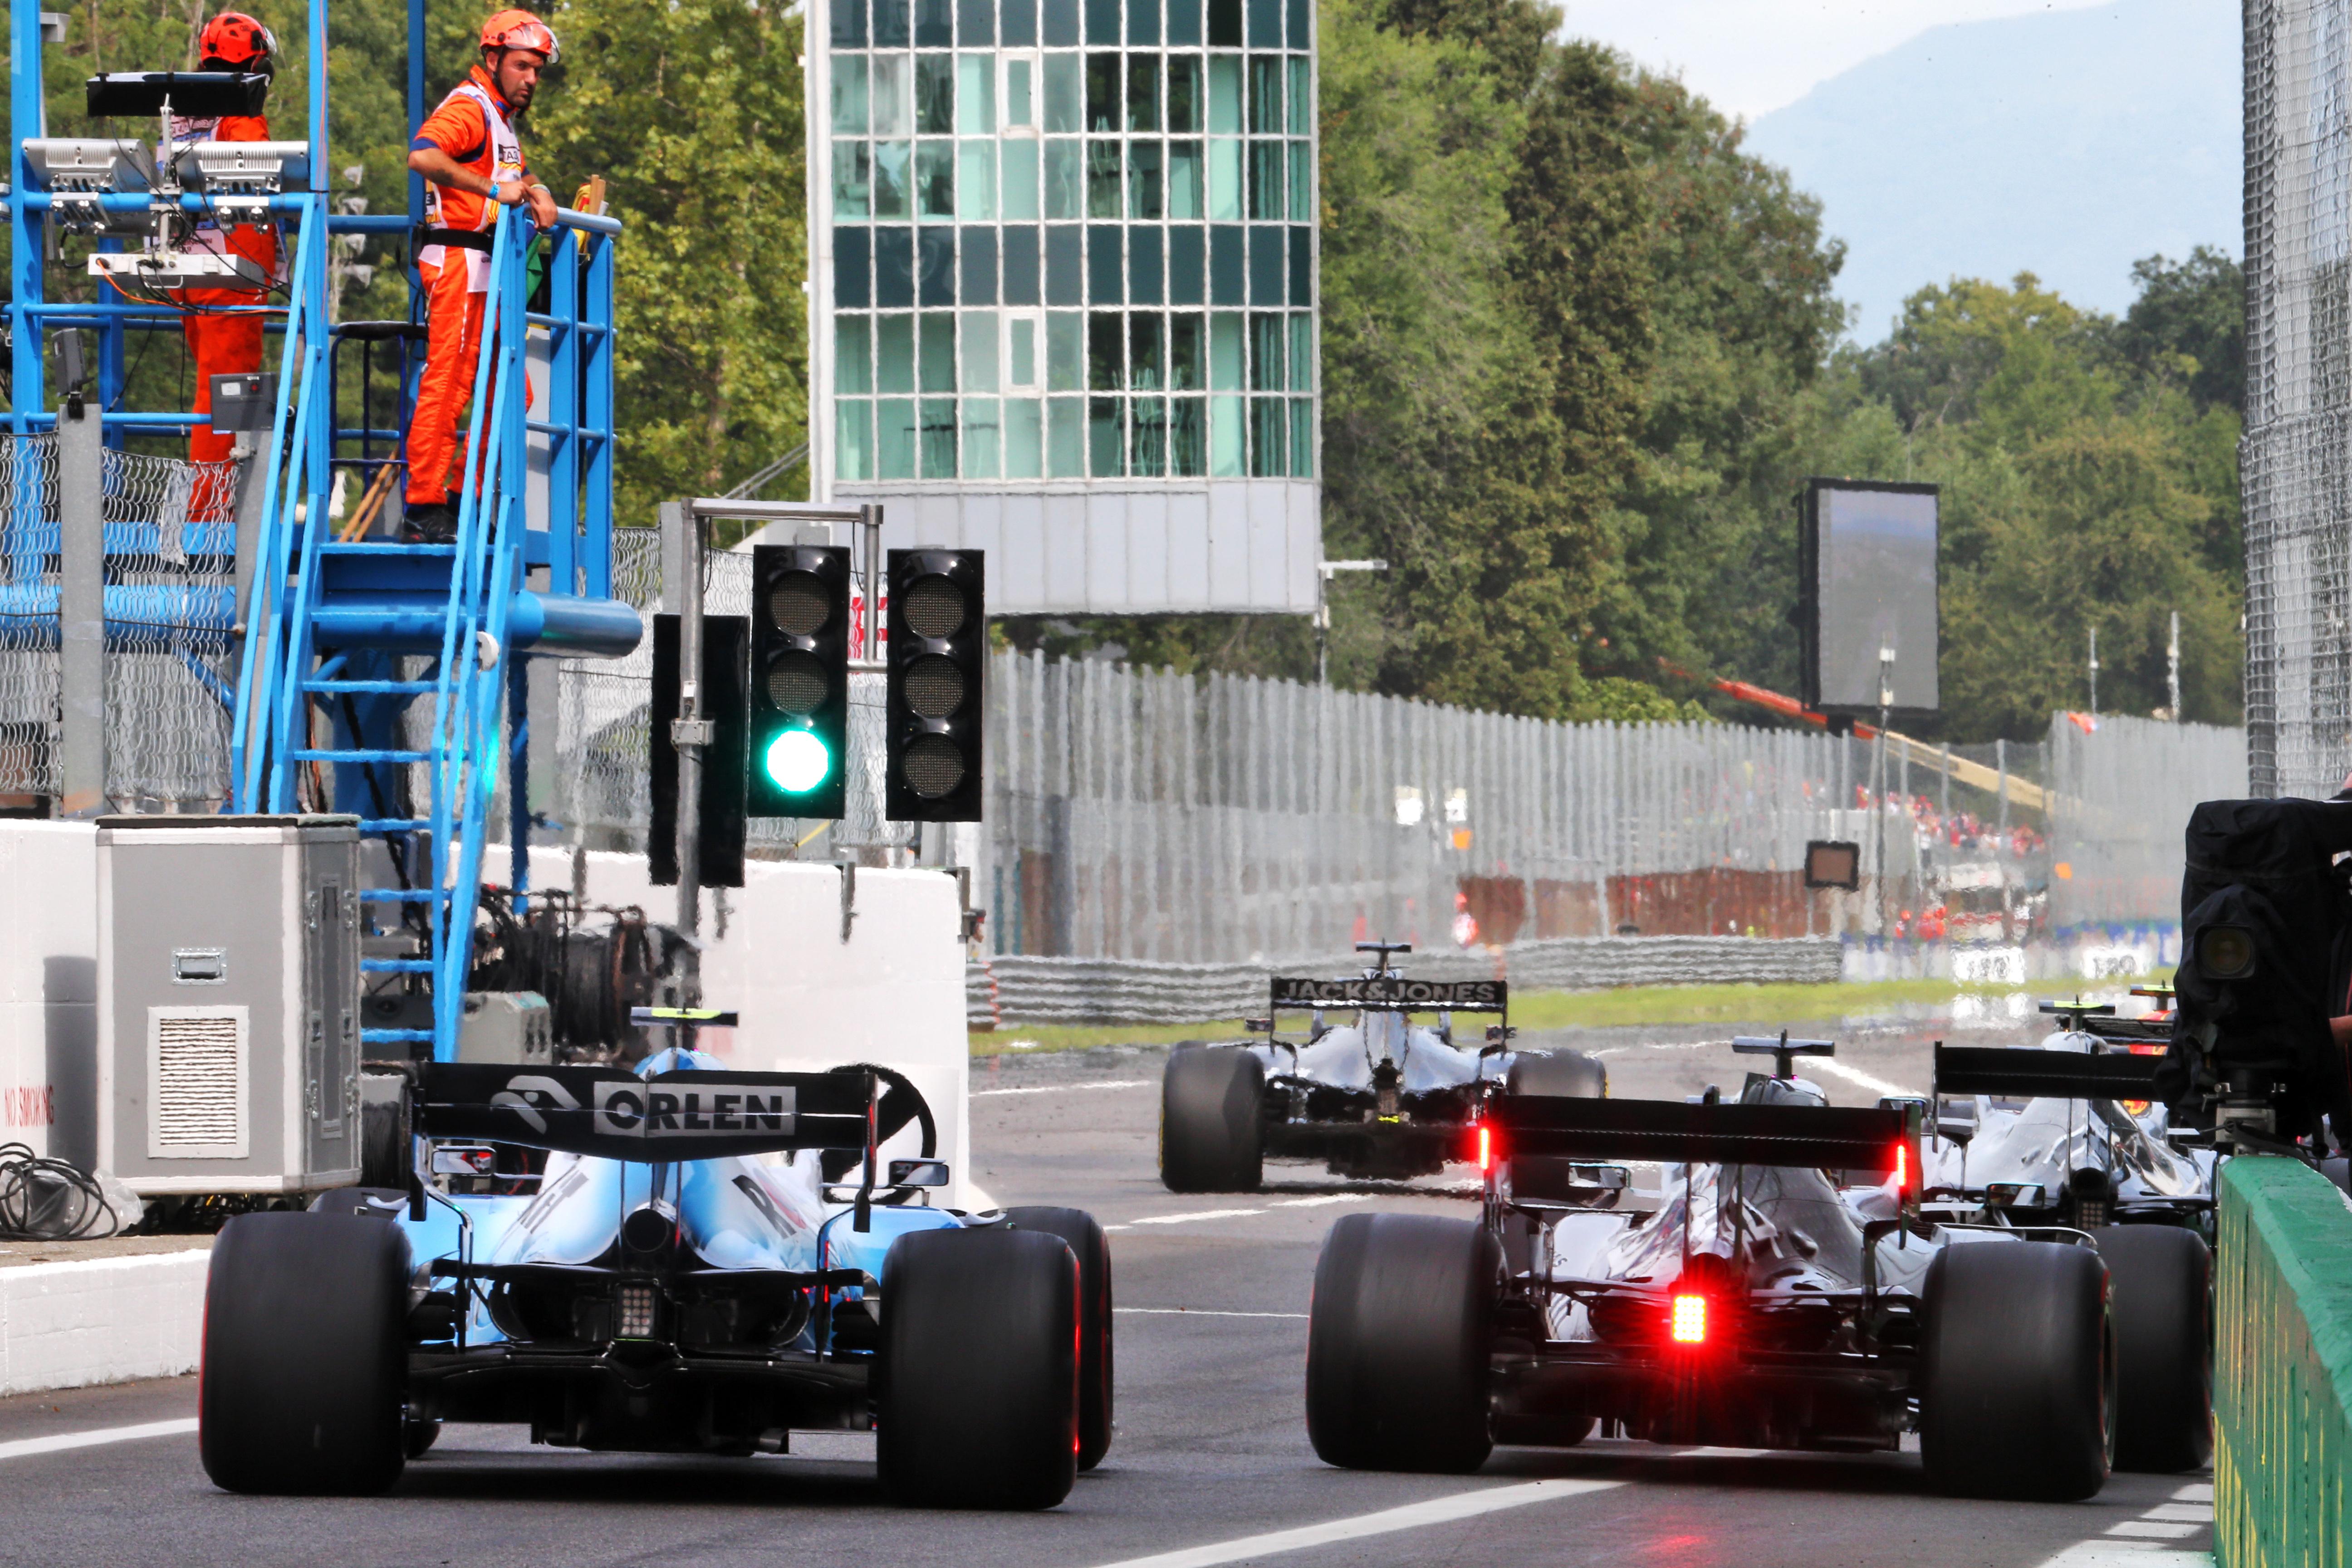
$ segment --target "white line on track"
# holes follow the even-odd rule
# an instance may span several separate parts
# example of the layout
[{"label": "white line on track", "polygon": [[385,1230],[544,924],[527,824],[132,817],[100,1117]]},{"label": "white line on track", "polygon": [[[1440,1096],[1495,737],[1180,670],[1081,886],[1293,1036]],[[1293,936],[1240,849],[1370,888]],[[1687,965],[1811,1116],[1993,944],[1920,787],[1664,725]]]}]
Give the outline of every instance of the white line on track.
[{"label": "white line on track", "polygon": [[1306,1320],[1309,1314],[1297,1312],[1244,1311],[1178,1308],[1174,1309],[1151,1309],[1129,1307],[1114,1307],[1114,1313],[1145,1315],[1180,1315],[1200,1317]]},{"label": "white line on track", "polygon": [[1809,1072],[1816,1069],[1831,1073],[1882,1096],[1899,1098],[1925,1098],[1918,1090],[1896,1086],[1830,1058],[1813,1058],[1803,1060],[1800,1065],[1802,1072]]},{"label": "white line on track", "polygon": [[1268,1212],[1263,1208],[1226,1208],[1141,1217],[1129,1221],[1129,1225],[1169,1225],[1204,1220],[1255,1215]]},{"label": "white line on track", "polygon": [[971,1090],[971,1097],[1038,1094],[1071,1090],[1099,1090],[1147,1087],[1150,1080],[1109,1080],[1102,1081]]},{"label": "white line on track", "polygon": [[1348,1193],[1287,1199],[1275,1200],[1274,1207],[1307,1207],[1369,1201],[1377,1194],[1367,1193]]},{"label": "white line on track", "polygon": [[1103,1568],[1210,1568],[1352,1540],[1436,1525],[1621,1486],[1622,1481],[1561,1479],[1490,1488],[1369,1514],[1107,1564]]},{"label": "white line on track", "polygon": [[0,1443],[0,1460],[150,1438],[194,1434],[199,1424],[194,1417],[69,1433]]}]

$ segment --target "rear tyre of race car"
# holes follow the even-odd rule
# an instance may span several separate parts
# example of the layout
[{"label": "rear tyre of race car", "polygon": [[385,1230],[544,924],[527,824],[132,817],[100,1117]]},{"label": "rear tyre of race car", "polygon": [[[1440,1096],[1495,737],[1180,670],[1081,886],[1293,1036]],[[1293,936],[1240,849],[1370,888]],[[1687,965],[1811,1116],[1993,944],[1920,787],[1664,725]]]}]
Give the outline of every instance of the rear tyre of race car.
[{"label": "rear tyre of race car", "polygon": [[1172,1192],[1190,1193],[1255,1191],[1261,1184],[1263,1170],[1264,1067],[1256,1057],[1244,1049],[1196,1047],[1173,1051],[1164,1069],[1160,1145],[1160,1171],[1164,1184]]},{"label": "rear tyre of race car", "polygon": [[390,1488],[403,1469],[408,1245],[401,1229],[380,1219],[324,1213],[257,1213],[234,1217],[222,1229],[212,1251],[205,1306],[199,1407],[201,1463],[215,1484],[231,1491],[265,1494],[373,1495]]},{"label": "rear tyre of race car", "polygon": [[1078,1469],[1090,1470],[1100,1463],[1111,1441],[1114,1408],[1112,1279],[1108,1243],[1100,1225],[1086,1211],[1067,1207],[1024,1206],[1006,1210],[1007,1220],[1017,1229],[1045,1232],[1062,1237],[1077,1260],[1079,1299]]},{"label": "rear tyre of race car", "polygon": [[2212,1336],[2210,1320],[2211,1258],[2204,1241],[2192,1231],[2168,1226],[2108,1226],[2090,1233],[2110,1275],[2117,1380],[2116,1468],[2127,1471],[2171,1473],[2200,1468],[2211,1455]]},{"label": "rear tyre of race car", "polygon": [[1335,1224],[1318,1258],[1311,1301],[1306,1413],[1310,1441],[1325,1462],[1345,1468],[1465,1474],[1482,1465],[1493,1447],[1488,1421],[1489,1354],[1499,1253],[1494,1237],[1478,1223],[1418,1215],[1353,1213]]},{"label": "rear tyre of race car", "polygon": [[1079,1281],[1078,1262],[1063,1238],[1039,1229],[925,1230],[899,1237],[885,1258],[877,1407],[877,1457],[882,1485],[894,1501],[907,1506],[1022,1510],[1054,1507],[1066,1496],[1075,1481],[1077,1454]]},{"label": "rear tyre of race car", "polygon": [[2069,1244],[2003,1241],[1949,1245],[1934,1259],[1925,1279],[1919,1388],[1920,1447],[1927,1477],[1941,1490],[1958,1495],[2054,1501],[2079,1500],[2097,1493],[2111,1468],[2115,1437],[2115,1355],[2106,1304],[2106,1271],[2094,1250]]},{"label": "rear tyre of race car", "polygon": [[1517,1055],[1505,1079],[1508,1092],[1557,1098],[1601,1099],[1607,1098],[1607,1068],[1599,1058],[1580,1051],[1559,1050],[1547,1052],[1527,1052]]}]

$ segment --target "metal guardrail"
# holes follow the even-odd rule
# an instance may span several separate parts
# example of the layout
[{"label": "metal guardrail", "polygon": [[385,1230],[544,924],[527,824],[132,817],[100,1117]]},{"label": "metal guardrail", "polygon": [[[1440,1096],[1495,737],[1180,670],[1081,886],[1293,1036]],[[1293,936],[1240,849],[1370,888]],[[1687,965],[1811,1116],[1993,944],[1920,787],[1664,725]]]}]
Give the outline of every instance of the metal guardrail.
[{"label": "metal guardrail", "polygon": [[[1350,973],[1361,965],[1347,955],[1321,955],[1276,963],[1182,964],[1115,959],[999,955],[967,969],[967,1013],[974,1029],[1010,1024],[1175,1024],[1237,1018],[1265,1010],[1269,977],[1277,972]],[[1771,940],[1734,937],[1628,937],[1523,942],[1501,951],[1414,954],[1410,972],[1418,979],[1506,978],[1521,990],[1580,990],[1627,985],[1712,983],[1828,983],[1839,979],[1842,946],[1835,938]]]},{"label": "metal guardrail", "polygon": [[2222,1169],[2217,1270],[2214,1400],[2215,1553],[2218,1568],[2340,1568],[2352,1554],[2352,1203],[2328,1180],[2296,1161],[2250,1156],[2231,1161]]}]

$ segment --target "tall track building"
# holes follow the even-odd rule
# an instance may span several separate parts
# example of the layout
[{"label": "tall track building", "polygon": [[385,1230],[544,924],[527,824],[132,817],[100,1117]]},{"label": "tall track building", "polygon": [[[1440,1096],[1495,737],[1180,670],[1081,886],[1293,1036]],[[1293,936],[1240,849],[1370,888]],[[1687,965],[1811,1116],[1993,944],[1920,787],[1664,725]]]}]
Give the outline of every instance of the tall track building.
[{"label": "tall track building", "polygon": [[884,501],[888,542],[987,548],[992,613],[1312,609],[1319,545],[1316,87],[1312,0],[835,0],[809,9],[813,459],[818,492],[837,502]]}]

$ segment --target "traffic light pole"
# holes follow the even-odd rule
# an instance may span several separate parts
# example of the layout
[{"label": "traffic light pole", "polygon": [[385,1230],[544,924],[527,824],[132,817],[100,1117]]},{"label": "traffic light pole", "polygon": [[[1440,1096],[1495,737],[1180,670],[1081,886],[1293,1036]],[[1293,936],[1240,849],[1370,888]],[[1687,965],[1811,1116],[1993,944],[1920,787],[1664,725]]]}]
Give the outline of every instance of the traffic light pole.
[{"label": "traffic light pole", "polygon": [[[671,723],[671,738],[677,755],[677,839],[678,910],[677,928],[689,939],[699,939],[701,775],[705,749],[713,740],[714,724],[703,714],[699,678],[702,670],[704,633],[703,557],[705,517],[691,507],[675,511],[683,533],[675,557],[682,566],[677,599],[679,608],[679,696],[677,718]],[[680,999],[687,1005],[698,1005],[698,964],[694,995]]]}]

